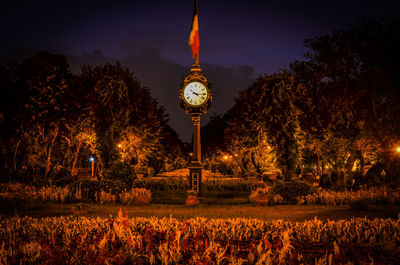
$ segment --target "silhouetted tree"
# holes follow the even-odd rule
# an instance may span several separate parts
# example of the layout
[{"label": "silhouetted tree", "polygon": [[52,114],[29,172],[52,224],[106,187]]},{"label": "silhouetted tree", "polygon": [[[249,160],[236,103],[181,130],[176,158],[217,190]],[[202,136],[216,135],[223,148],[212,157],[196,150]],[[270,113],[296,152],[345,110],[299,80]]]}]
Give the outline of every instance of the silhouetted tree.
[{"label": "silhouetted tree", "polygon": [[[65,56],[42,52],[28,58],[23,63],[0,67],[0,85],[7,90],[1,100],[0,117],[0,138],[2,167],[10,167],[22,169],[32,169],[35,176],[44,176],[45,181],[50,180],[52,176],[62,169],[69,170],[73,175],[83,155],[96,154],[100,172],[125,156],[131,163],[141,165],[157,165],[160,170],[165,162],[174,163],[180,159],[182,145],[176,133],[168,125],[168,120],[164,110],[150,94],[149,89],[141,87],[138,81],[130,71],[118,64],[94,67],[84,66],[80,76],[71,75]],[[127,154],[123,153],[120,144],[126,144]]]},{"label": "silhouetted tree", "polygon": [[[152,165],[157,165],[156,160],[163,165],[165,156],[167,152],[161,143],[165,137],[170,138],[175,136],[167,126],[167,117],[163,108],[159,107],[157,101],[152,98],[147,88],[142,88],[139,82],[129,70],[118,63],[114,65],[108,64],[104,66],[93,67],[87,66],[83,67],[80,77],[82,84],[89,91],[86,97],[88,104],[88,112],[94,122],[94,129],[98,138],[100,154],[100,163],[103,167],[107,167],[111,166],[113,162],[121,159],[127,151],[129,154],[127,158],[135,164],[144,165],[151,161]],[[127,140],[135,140],[135,144]],[[125,152],[120,151],[122,148],[126,149]],[[128,160],[123,159],[126,163]],[[175,141],[179,141],[176,137]]]},{"label": "silhouetted tree", "polygon": [[[75,111],[75,105],[70,95],[69,90],[72,84],[72,75],[69,70],[65,55],[56,55],[45,52],[42,52],[23,61],[15,70],[12,82],[12,88],[15,92],[14,97],[7,98],[17,105],[17,107],[12,115],[18,125],[15,129],[17,140],[15,146],[13,167],[17,168],[16,155],[22,156],[21,160],[25,166],[29,165],[33,169],[38,170],[43,169],[45,181],[48,177],[50,172],[58,162],[61,155],[61,151],[58,147],[60,140],[60,136],[64,132],[66,123],[71,117]],[[23,150],[19,151],[22,146]]]},{"label": "silhouetted tree", "polygon": [[293,63],[292,68],[298,81],[304,86],[304,90],[297,95],[298,105],[302,110],[301,127],[307,134],[312,136],[318,155],[322,153],[323,138],[328,134],[331,139],[342,139],[351,143],[340,153],[336,152],[336,156],[349,156],[346,160],[346,167],[350,168],[357,158],[362,167],[366,161],[376,162],[378,146],[388,170],[392,172],[391,166],[395,144],[400,142],[400,107],[398,103],[400,99],[400,69],[399,65],[400,55],[398,48],[400,44],[400,22],[399,18],[380,20],[362,20],[348,30],[334,31],[332,34],[308,40],[304,43],[311,51],[306,55],[307,61]]},{"label": "silhouetted tree", "polygon": [[265,75],[257,80],[253,87],[258,93],[259,97],[255,104],[257,111],[253,113],[254,127],[258,130],[265,133],[267,142],[275,149],[276,155],[276,162],[281,171],[284,178],[289,179],[294,176],[298,165],[299,155],[299,147],[301,140],[301,133],[298,120],[299,112],[298,108],[294,105],[295,97],[294,99],[295,92],[298,88],[293,76],[287,70],[279,73],[271,75]]}]

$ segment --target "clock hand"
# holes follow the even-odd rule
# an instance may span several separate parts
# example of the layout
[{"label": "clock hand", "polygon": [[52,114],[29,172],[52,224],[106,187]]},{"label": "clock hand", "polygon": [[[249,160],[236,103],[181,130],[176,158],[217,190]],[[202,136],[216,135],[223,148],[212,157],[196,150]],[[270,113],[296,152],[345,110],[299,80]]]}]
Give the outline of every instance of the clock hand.
[{"label": "clock hand", "polygon": [[191,92],[197,96],[198,96],[200,95],[192,90],[190,90]]}]

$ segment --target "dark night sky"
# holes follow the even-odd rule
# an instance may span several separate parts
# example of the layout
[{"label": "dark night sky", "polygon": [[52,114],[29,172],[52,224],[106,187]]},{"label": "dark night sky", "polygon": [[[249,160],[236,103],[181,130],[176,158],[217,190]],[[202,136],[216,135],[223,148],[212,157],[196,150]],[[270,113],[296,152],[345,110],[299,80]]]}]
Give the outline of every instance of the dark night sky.
[{"label": "dark night sky", "polygon": [[[159,1],[124,1],[120,0],[106,1],[22,1],[14,0],[2,5],[0,12],[0,24],[2,40],[0,46],[0,59],[19,58],[36,50],[48,50],[66,54],[74,72],[79,73],[80,64],[101,64],[118,61],[132,70],[144,86],[150,87],[153,95],[166,109],[170,117],[170,124],[180,135],[183,140],[190,141],[192,130],[190,118],[178,106],[177,90],[183,73],[187,72],[193,62],[190,51],[187,45],[193,10],[193,0]],[[273,72],[287,66],[296,59],[301,59],[306,50],[303,46],[304,39],[329,34],[334,29],[343,29],[355,22],[357,17],[383,17],[400,15],[397,1],[382,0],[378,1],[298,1],[292,0],[266,1],[223,1],[199,0],[200,58],[200,63],[212,81],[214,97],[213,106],[207,115],[211,113],[221,114],[233,106],[234,98],[239,91],[247,87],[261,74]]]}]

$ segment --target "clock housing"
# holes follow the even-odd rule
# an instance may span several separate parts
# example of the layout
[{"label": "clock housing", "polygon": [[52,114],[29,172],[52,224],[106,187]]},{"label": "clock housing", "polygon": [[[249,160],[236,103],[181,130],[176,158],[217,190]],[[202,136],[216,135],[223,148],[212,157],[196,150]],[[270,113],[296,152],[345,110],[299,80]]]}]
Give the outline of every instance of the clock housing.
[{"label": "clock housing", "polygon": [[197,80],[194,80],[189,83],[183,88],[183,99],[187,105],[189,105],[193,107],[199,107],[207,102],[207,101],[209,94],[207,89],[205,85],[201,82]]},{"label": "clock housing", "polygon": [[212,99],[211,90],[211,83],[207,78],[202,72],[200,66],[193,66],[190,71],[190,73],[185,76],[180,86],[179,93],[180,106],[188,113],[206,113],[211,106]]}]

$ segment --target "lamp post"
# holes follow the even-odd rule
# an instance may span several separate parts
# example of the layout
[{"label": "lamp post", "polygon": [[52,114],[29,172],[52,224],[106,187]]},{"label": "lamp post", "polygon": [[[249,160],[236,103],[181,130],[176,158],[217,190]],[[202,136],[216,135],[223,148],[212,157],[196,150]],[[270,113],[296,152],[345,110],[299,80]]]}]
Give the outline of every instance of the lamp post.
[{"label": "lamp post", "polygon": [[91,176],[93,179],[94,175],[94,162],[95,160],[93,156],[92,155],[89,159],[91,163]]},{"label": "lamp post", "polygon": [[125,153],[126,149],[125,151],[125,146],[121,144],[118,144],[117,146],[121,151],[122,161],[124,164],[125,160],[125,155],[126,155]]}]

